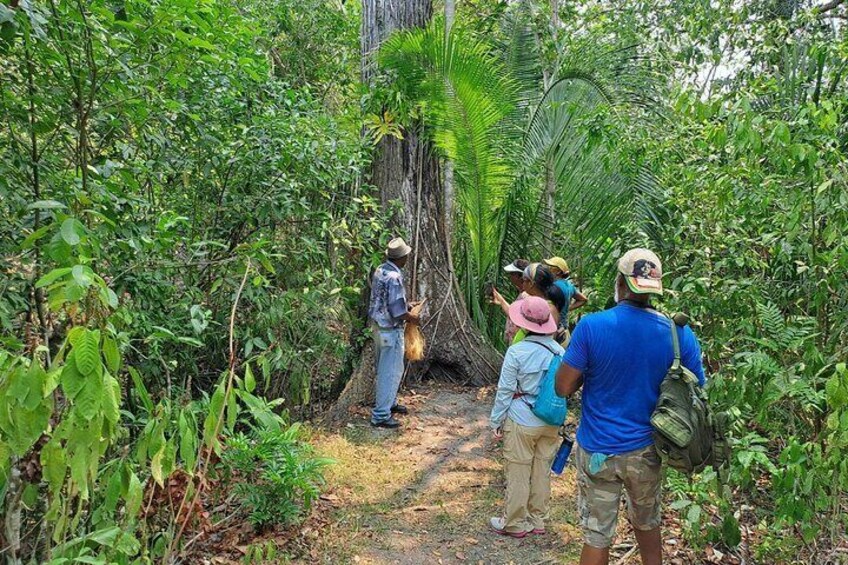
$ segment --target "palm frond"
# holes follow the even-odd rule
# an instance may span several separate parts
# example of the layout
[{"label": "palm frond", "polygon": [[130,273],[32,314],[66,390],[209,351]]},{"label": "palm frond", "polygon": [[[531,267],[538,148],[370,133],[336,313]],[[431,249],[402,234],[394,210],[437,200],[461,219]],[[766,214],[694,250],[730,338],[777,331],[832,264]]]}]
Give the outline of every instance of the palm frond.
[{"label": "palm frond", "polygon": [[432,127],[435,144],[454,164],[459,237],[468,243],[463,264],[465,276],[469,282],[465,285],[467,303],[472,309],[472,317],[481,324],[483,320],[480,292],[485,280],[490,276],[498,258],[498,247],[490,244],[498,239],[498,215],[508,191],[513,171],[499,144],[498,126],[516,105],[517,85],[505,70],[503,63],[494,56],[488,45],[471,39],[460,26],[454,26],[449,34],[444,33],[443,23],[437,19],[429,28],[402,32],[389,38],[381,49],[379,61],[383,67],[392,70],[411,99],[420,101],[425,122]]}]

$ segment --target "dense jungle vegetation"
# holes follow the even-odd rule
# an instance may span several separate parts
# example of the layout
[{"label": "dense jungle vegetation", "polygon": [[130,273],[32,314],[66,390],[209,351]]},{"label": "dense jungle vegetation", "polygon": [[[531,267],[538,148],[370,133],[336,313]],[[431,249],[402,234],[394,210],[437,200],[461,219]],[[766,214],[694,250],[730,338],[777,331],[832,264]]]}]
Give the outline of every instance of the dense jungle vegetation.
[{"label": "dense jungle vegetation", "polygon": [[234,492],[239,512],[257,528],[296,527],[321,492],[322,469],[333,463],[313,453],[301,422],[323,414],[343,389],[360,359],[368,276],[389,237],[403,231],[393,219],[399,204],[385,201],[371,176],[383,143],[415,135],[432,143],[433,157],[447,170],[445,210],[458,291],[473,325],[498,349],[503,320],[483,298],[486,283],[501,281],[500,265],[517,257],[537,258],[552,251],[568,259],[593,311],[611,298],[614,259],[636,243],[653,248],[668,266],[663,310],[689,312],[704,349],[711,403],[732,413],[733,459],[724,481],[709,471],[692,482],[670,473],[671,510],[681,514],[688,543],[733,548],[754,535],[756,563],[836,562],[848,544],[848,355],[848,3],[838,0],[587,1],[473,0],[433,2],[429,25],[391,35],[377,53],[361,53],[362,15],[375,1],[307,0],[6,0],[0,3],[0,379],[0,558],[12,563],[159,563],[189,559],[198,532],[221,519],[212,509]]}]

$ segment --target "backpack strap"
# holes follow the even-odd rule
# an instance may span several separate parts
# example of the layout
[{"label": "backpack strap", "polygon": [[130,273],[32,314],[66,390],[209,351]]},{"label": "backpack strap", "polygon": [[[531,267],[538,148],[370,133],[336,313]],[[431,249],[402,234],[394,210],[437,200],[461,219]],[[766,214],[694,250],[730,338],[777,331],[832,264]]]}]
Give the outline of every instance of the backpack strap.
[{"label": "backpack strap", "polygon": [[527,340],[525,339],[527,342],[535,344],[545,348],[546,349],[552,354],[556,357],[557,353],[555,353],[553,349],[552,349],[548,346],[542,343],[537,341]]},{"label": "backpack strap", "polygon": [[[517,389],[516,393],[513,394],[513,400],[520,398],[532,409],[533,405],[528,402],[524,397],[529,394],[521,390],[520,383],[516,383]],[[526,342],[535,344],[545,348],[556,358],[558,354],[553,351],[550,347],[542,343],[536,341],[530,340],[525,340]]]},{"label": "backpack strap", "polygon": [[674,360],[670,370],[674,371],[678,371],[680,369],[681,359],[680,349],[679,338],[677,331],[677,325],[673,319],[669,319],[671,328],[673,348],[674,356]]}]

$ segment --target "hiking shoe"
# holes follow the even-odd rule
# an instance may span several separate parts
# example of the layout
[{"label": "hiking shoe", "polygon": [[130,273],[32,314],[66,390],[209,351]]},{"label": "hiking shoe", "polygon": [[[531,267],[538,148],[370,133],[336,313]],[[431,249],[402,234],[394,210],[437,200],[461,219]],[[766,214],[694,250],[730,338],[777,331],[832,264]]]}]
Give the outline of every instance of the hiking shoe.
[{"label": "hiking shoe", "polygon": [[509,532],[505,530],[505,519],[498,517],[494,517],[490,519],[490,525],[491,529],[500,535],[507,536],[519,539],[523,538],[527,536],[527,531],[515,532]]},{"label": "hiking shoe", "polygon": [[530,534],[537,535],[544,535],[546,534],[546,530],[543,526],[542,528],[536,528],[529,532]]},{"label": "hiking shoe", "polygon": [[376,427],[390,429],[395,429],[400,427],[400,423],[395,419],[390,417],[389,419],[378,422],[371,421],[371,426]]},{"label": "hiking shoe", "polygon": [[409,412],[408,408],[403,405],[397,404],[391,407],[391,412],[392,414],[396,414],[407,415]]}]

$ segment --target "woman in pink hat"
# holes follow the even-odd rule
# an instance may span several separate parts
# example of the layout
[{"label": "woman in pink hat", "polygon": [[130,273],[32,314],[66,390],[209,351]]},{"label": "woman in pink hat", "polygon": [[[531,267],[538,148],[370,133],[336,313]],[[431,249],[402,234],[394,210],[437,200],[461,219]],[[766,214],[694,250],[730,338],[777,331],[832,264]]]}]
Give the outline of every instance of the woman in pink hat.
[{"label": "woman in pink hat", "polygon": [[504,516],[491,518],[490,525],[498,534],[519,538],[532,534],[544,534],[550,498],[550,467],[558,446],[558,427],[549,425],[534,415],[532,409],[542,380],[554,355],[563,355],[563,348],[552,338],[557,329],[557,323],[546,300],[536,296],[530,296],[509,306],[509,319],[526,333],[526,338],[507,349],[502,368],[490,421],[494,439],[503,439],[506,479],[507,484]]}]

